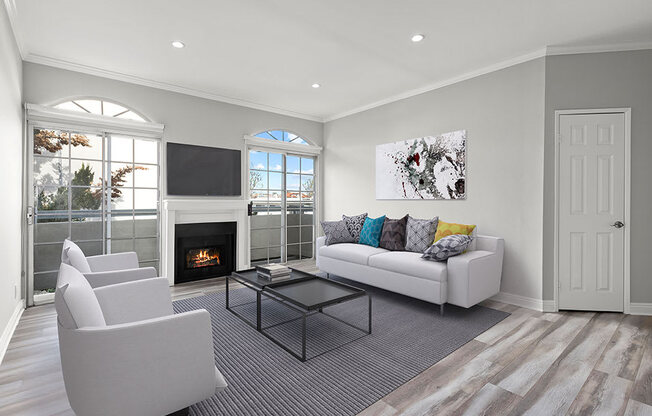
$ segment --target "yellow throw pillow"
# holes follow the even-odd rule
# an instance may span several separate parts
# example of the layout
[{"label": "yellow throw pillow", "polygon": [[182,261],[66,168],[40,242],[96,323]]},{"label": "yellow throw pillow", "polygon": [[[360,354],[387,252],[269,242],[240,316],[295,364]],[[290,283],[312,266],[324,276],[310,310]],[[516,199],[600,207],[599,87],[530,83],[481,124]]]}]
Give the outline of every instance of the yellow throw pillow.
[{"label": "yellow throw pillow", "polygon": [[467,235],[471,235],[476,226],[477,225],[469,225],[452,223],[448,223],[440,220],[437,226],[435,237],[433,244],[442,238],[451,235],[458,234]]}]

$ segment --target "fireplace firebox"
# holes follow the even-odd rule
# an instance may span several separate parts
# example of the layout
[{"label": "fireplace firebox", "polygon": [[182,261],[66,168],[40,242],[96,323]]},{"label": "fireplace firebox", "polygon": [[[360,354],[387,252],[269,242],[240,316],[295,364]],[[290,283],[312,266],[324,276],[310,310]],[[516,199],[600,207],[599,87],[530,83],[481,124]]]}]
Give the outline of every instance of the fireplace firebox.
[{"label": "fireplace firebox", "polygon": [[236,242],[237,222],[215,222],[209,223],[177,224],[175,228],[175,284],[192,281],[228,275],[235,270],[236,258]]}]

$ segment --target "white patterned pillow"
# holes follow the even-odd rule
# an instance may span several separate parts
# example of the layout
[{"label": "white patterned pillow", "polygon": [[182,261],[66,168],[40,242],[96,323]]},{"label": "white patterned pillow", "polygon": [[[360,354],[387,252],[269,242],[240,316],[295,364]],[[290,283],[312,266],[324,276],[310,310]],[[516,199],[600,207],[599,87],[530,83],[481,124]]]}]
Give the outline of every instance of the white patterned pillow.
[{"label": "white patterned pillow", "polygon": [[430,220],[422,219],[415,219],[410,216],[407,221],[406,232],[406,242],[405,249],[406,251],[422,253],[433,243],[438,223],[438,216]]},{"label": "white patterned pillow", "polygon": [[355,243],[356,241],[351,235],[344,221],[322,221],[320,222],[325,234],[326,238],[325,242],[327,246],[332,244],[343,243]]},{"label": "white patterned pillow", "polygon": [[352,237],[354,238],[355,242],[359,242],[361,230],[362,230],[365,220],[368,215],[367,213],[365,213],[355,216],[350,216],[343,215],[342,219],[345,223]]},{"label": "white patterned pillow", "polygon": [[457,234],[453,235],[447,236],[440,239],[427,249],[421,257],[428,260],[437,261],[444,261],[451,257],[461,254],[466,250],[473,240],[473,237],[466,235]]}]

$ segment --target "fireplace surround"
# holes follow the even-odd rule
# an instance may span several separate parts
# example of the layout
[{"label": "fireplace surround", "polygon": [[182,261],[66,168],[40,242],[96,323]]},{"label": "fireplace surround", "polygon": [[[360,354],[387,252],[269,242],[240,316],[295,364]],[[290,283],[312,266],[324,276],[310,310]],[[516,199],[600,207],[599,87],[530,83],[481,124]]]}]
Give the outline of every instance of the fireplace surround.
[{"label": "fireplace surround", "polygon": [[175,224],[175,271],[174,284],[228,275],[236,269],[237,222],[209,222],[205,223]]}]

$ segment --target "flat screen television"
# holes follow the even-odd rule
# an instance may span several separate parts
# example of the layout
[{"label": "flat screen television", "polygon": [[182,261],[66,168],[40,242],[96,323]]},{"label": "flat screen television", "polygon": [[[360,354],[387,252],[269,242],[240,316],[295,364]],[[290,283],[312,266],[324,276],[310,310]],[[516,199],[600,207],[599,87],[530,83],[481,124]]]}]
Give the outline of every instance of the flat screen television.
[{"label": "flat screen television", "polygon": [[241,196],[241,152],[237,150],[173,143],[167,143],[167,195],[192,196]]}]

